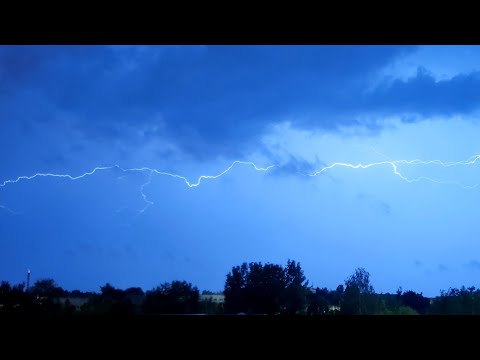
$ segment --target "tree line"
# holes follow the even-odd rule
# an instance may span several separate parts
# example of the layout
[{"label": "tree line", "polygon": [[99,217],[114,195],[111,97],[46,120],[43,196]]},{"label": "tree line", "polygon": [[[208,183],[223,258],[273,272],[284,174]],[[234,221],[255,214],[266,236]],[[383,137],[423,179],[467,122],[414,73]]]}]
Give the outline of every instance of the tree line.
[{"label": "tree line", "polygon": [[13,285],[3,280],[0,285],[0,314],[20,314],[33,315],[37,314],[58,315],[97,314],[119,315],[150,314],[216,314],[322,315],[480,315],[480,290],[473,287],[452,288],[431,299],[410,290],[404,292],[400,287],[395,294],[385,293],[376,293],[371,282],[369,273],[364,268],[359,268],[334,290],[310,286],[299,263],[289,259],[286,265],[256,262],[246,263],[236,266],[227,274],[223,293],[214,293],[207,291],[200,293],[197,287],[185,281],[174,281],[164,283],[155,288],[145,292],[140,288],[118,289],[108,283],[101,287],[99,293],[63,290],[53,279],[43,279],[36,281],[31,288],[26,289],[24,284]]}]

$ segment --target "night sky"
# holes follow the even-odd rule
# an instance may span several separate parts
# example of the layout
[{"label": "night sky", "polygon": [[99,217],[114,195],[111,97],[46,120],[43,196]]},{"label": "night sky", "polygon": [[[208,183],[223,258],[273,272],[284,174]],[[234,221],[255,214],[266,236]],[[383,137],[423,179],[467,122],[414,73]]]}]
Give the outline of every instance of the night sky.
[{"label": "night sky", "polygon": [[[399,286],[433,296],[450,287],[480,285],[480,250],[478,221],[480,148],[480,47],[474,46],[0,46],[0,279],[15,283],[25,281],[28,267],[34,280],[51,277],[63,288],[96,291],[107,282],[119,288],[139,286],[147,290],[165,281],[186,280],[203,290],[222,291],[226,275],[234,265],[254,261],[284,264],[289,258],[300,262],[311,285],[334,289],[359,266],[368,269],[376,292],[395,292]],[[218,178],[203,178],[198,186],[189,187],[203,175],[215,176],[228,169],[236,161],[240,161]],[[70,175],[66,177],[40,176],[26,179],[36,174]]]}]

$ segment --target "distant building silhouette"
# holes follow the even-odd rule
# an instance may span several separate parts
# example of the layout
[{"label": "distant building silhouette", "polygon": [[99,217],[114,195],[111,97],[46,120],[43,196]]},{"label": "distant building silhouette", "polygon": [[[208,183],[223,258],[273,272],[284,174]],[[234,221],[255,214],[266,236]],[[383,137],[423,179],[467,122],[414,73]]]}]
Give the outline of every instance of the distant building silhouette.
[{"label": "distant building silhouette", "polygon": [[199,296],[199,302],[205,302],[210,301],[214,303],[220,304],[225,302],[225,296],[222,294],[203,294]]}]

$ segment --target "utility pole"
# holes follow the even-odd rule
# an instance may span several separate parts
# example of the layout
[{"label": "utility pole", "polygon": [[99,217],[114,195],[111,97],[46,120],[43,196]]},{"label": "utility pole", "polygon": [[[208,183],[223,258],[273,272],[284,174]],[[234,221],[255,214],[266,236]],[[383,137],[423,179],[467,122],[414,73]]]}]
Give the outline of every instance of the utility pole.
[{"label": "utility pole", "polygon": [[30,269],[28,269],[27,274],[27,283],[26,290],[28,293],[30,286],[30,277],[31,273]]}]

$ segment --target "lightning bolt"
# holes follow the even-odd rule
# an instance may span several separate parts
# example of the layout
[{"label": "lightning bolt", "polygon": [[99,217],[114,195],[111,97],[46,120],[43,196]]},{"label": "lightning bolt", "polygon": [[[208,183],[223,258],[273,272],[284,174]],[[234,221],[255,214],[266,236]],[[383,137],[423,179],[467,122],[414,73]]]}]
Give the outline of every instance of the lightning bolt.
[{"label": "lightning bolt", "polygon": [[[180,175],[157,170],[149,167],[131,168],[124,168],[118,165],[100,167],[96,167],[92,170],[77,176],[73,176],[69,174],[39,173],[29,176],[20,176],[15,179],[6,180],[0,183],[0,187],[4,187],[11,184],[43,177],[65,178],[71,180],[78,180],[93,175],[98,172],[108,170],[117,169],[125,173],[132,172],[148,172],[148,180],[140,186],[140,193],[146,205],[143,209],[139,210],[138,214],[144,213],[148,208],[155,204],[144,194],[144,188],[151,184],[153,174],[161,175],[179,179],[183,181],[189,188],[194,188],[199,186],[203,180],[211,180],[219,178],[228,173],[231,169],[237,165],[247,165],[258,171],[266,172],[275,167],[280,168],[280,165],[272,165],[265,167],[259,167],[254,162],[240,161],[236,160],[224,170],[216,175],[202,175],[194,182],[189,181],[186,177]],[[354,169],[366,169],[383,166],[391,167],[394,174],[410,184],[424,180],[439,184],[453,184],[466,189],[478,188],[478,184],[466,185],[457,181],[445,181],[433,179],[425,176],[421,176],[416,178],[408,178],[401,173],[398,168],[401,165],[437,165],[446,168],[457,166],[462,166],[475,165],[480,158],[480,155],[475,155],[465,160],[454,162],[446,162],[439,160],[429,160],[425,161],[420,159],[408,160],[383,161],[365,164],[359,163],[356,164],[352,163],[336,162],[330,165],[324,167],[312,173],[306,174],[298,172],[298,174],[307,177],[315,177],[325,172],[338,167],[342,167]],[[15,212],[5,206],[0,205],[1,208],[15,214]]]},{"label": "lightning bolt", "polygon": [[144,192],[144,187],[150,185],[153,173],[153,171],[151,171],[148,177],[148,181],[145,183],[141,185],[140,189],[141,195],[146,205],[143,209],[139,210],[138,215],[139,215],[145,212],[150,206],[154,205],[154,202],[153,202],[149,200]]},{"label": "lightning bolt", "polygon": [[480,159],[480,155],[474,155],[466,160],[455,162],[444,162],[440,160],[432,160],[424,161],[419,159],[409,160],[384,161],[365,164],[356,164],[336,162],[313,173],[307,174],[300,174],[306,176],[314,177],[319,175],[328,170],[330,170],[336,167],[346,167],[354,169],[368,169],[368,168],[386,165],[391,166],[394,174],[403,180],[409,183],[420,182],[418,181],[424,180],[440,184],[452,184],[457,185],[465,189],[472,189],[478,187],[478,184],[468,185],[455,181],[445,181],[437,180],[424,176],[411,179],[406,177],[398,171],[398,164],[409,165],[439,165],[445,168],[462,165],[473,165]]},{"label": "lightning bolt", "polygon": [[[0,183],[0,187],[4,187],[9,184],[13,184],[22,181],[32,180],[36,178],[46,177],[63,178],[71,180],[78,180],[95,174],[96,172],[108,170],[117,169],[125,173],[132,172],[148,172],[149,174],[147,182],[141,185],[140,189],[140,193],[143,199],[146,204],[144,208],[139,210],[137,216],[145,212],[150,206],[154,205],[154,203],[148,199],[144,191],[145,187],[151,184],[153,174],[162,175],[180,179],[190,188],[198,187],[204,179],[216,179],[226,174],[236,165],[248,165],[252,167],[257,171],[267,171],[278,165],[271,165],[265,168],[257,166],[254,162],[238,161],[233,162],[230,166],[220,173],[216,175],[201,175],[196,182],[190,182],[186,177],[176,174],[160,171],[156,169],[147,167],[133,168],[124,168],[118,165],[100,167],[96,167],[92,170],[77,176],[73,176],[69,174],[39,173],[29,176],[20,176],[15,179],[6,180]],[[13,212],[13,211],[0,204],[0,207]],[[116,178],[121,180],[123,176]]]},{"label": "lightning bolt", "polygon": [[71,180],[77,180],[94,174],[99,171],[110,170],[115,168],[123,172],[142,172],[146,171],[160,175],[164,175],[183,180],[187,186],[191,188],[199,186],[204,179],[215,179],[220,177],[229,172],[236,164],[249,165],[258,171],[266,171],[278,165],[271,165],[265,168],[259,167],[252,162],[240,161],[236,160],[230,166],[220,173],[216,175],[203,175],[198,178],[196,182],[190,182],[186,177],[176,174],[160,171],[156,169],[147,167],[135,168],[124,168],[118,165],[103,167],[97,167],[92,170],[81,175],[75,176],[68,174],[39,173],[29,176],[20,176],[15,179],[6,180],[0,183],[0,187],[4,187],[9,184],[18,182],[24,180],[32,180],[38,177],[48,177],[67,178]]}]

